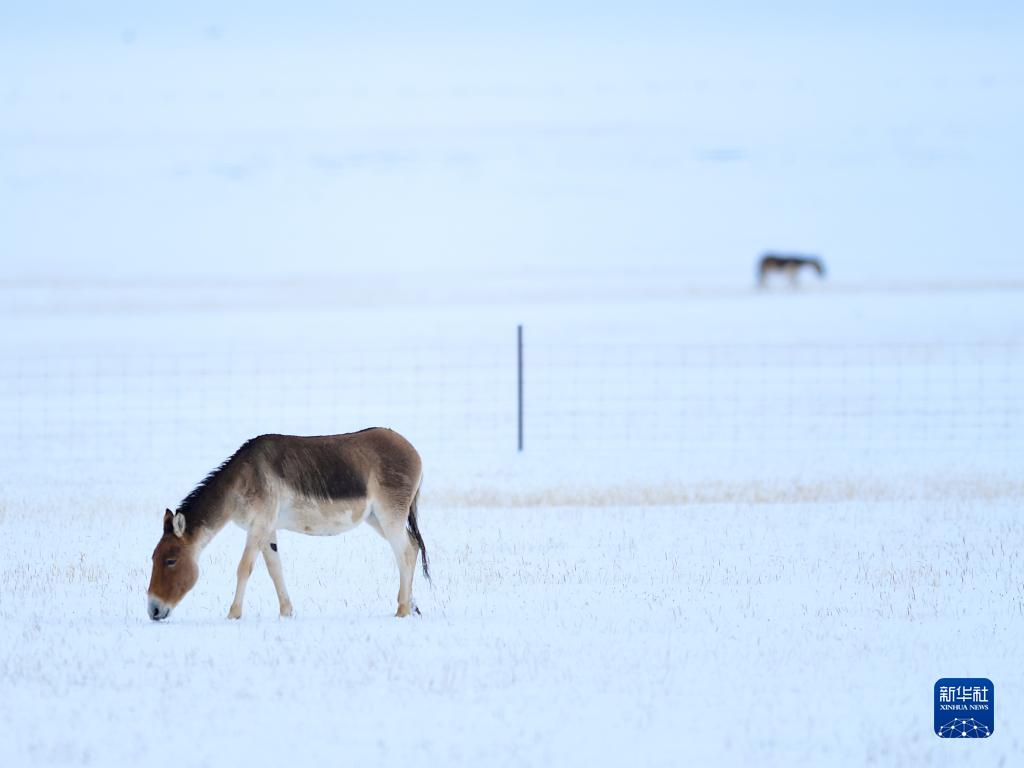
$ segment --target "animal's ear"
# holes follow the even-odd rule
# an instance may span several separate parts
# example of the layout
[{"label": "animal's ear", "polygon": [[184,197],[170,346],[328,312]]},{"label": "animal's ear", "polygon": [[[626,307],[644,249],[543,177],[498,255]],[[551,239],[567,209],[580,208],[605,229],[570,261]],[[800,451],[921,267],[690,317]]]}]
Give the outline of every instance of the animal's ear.
[{"label": "animal's ear", "polygon": [[186,529],[186,520],[184,515],[179,512],[173,516],[172,522],[174,535],[182,539]]},{"label": "animal's ear", "polygon": [[172,522],[174,514],[170,509],[166,509],[165,514],[163,520],[163,530],[165,534],[172,533],[173,529],[172,526]]}]

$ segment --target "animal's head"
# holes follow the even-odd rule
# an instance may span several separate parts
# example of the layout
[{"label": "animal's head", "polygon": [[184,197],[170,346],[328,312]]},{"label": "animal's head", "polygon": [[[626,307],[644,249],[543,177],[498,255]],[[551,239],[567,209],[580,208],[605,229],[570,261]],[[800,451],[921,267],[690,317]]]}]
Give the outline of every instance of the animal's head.
[{"label": "animal's head", "polygon": [[168,509],[165,513],[163,523],[163,534],[153,553],[153,567],[148,593],[148,616],[154,620],[163,620],[196,583],[199,574],[195,547],[186,534],[186,518],[181,512],[175,513]]}]

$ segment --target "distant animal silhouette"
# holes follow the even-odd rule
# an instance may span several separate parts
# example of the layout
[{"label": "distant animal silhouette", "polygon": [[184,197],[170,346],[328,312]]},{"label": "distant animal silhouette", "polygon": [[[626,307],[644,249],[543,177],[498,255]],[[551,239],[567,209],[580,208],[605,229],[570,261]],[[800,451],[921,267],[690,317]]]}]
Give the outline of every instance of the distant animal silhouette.
[{"label": "distant animal silhouette", "polygon": [[825,268],[821,259],[815,256],[791,254],[765,253],[761,258],[758,267],[758,287],[765,287],[769,276],[776,273],[788,275],[790,284],[795,287],[798,283],[797,275],[805,267],[813,269],[821,279],[825,277]]}]

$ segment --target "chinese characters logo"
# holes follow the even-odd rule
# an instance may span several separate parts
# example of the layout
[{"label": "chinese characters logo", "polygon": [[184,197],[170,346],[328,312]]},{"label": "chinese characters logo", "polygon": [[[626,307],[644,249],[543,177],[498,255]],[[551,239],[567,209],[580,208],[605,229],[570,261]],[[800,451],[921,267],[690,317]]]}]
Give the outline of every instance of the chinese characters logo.
[{"label": "chinese characters logo", "polygon": [[934,685],[934,729],[939,738],[988,738],[994,730],[994,687],[991,681],[985,678],[941,678]]}]

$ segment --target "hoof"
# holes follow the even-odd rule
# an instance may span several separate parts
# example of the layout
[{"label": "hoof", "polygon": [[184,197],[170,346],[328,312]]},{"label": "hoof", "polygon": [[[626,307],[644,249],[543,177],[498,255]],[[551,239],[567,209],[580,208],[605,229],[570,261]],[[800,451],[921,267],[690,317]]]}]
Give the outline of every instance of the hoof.
[{"label": "hoof", "polygon": [[411,612],[409,605],[400,604],[396,613],[395,616],[400,618],[409,616]]},{"label": "hoof", "polygon": [[283,618],[289,618],[293,616],[293,608],[291,604],[280,607],[280,616]]},{"label": "hoof", "polygon": [[240,619],[242,614],[241,607],[232,606],[229,611],[227,618],[233,620]]}]

